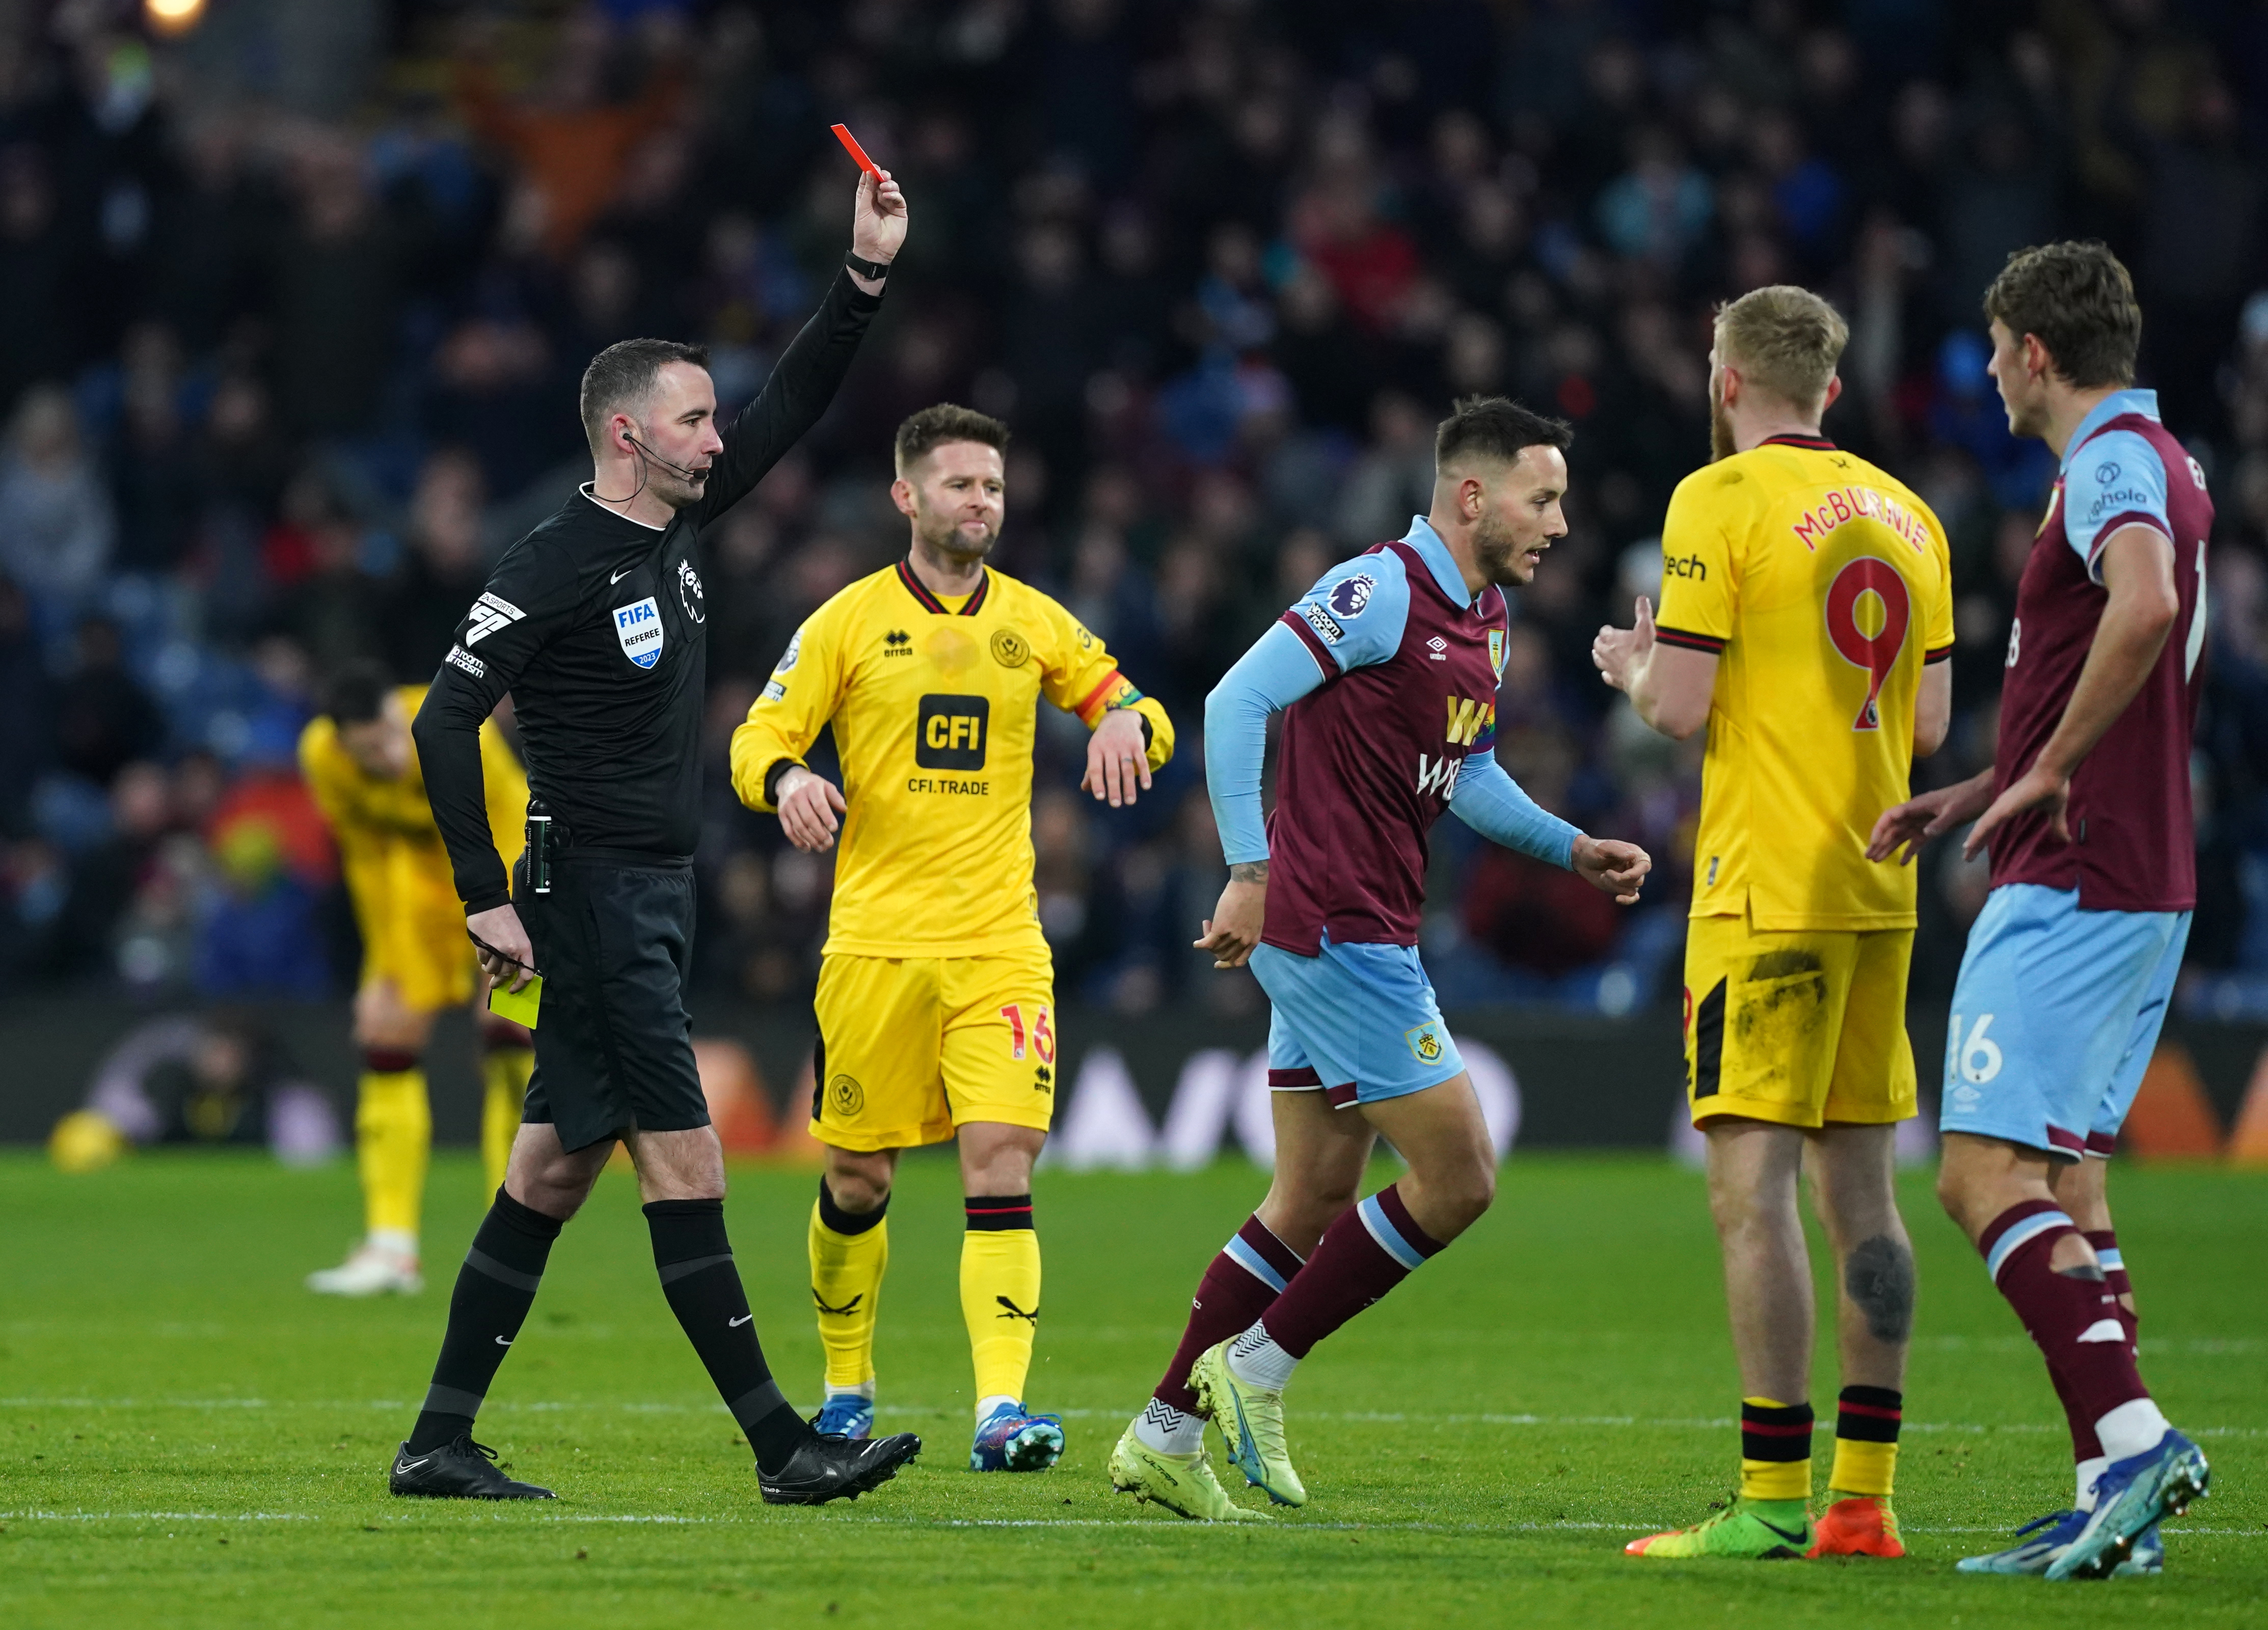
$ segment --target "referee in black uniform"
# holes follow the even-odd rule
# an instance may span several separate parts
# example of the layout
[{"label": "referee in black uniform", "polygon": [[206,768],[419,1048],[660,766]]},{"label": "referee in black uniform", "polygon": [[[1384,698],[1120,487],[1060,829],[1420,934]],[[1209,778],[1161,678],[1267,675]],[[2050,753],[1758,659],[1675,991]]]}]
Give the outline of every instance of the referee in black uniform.
[{"label": "referee in black uniform", "polygon": [[[475,1417],[532,1303],[552,1243],[586,1196],[619,1138],[630,1149],[665,1296],[755,1452],[765,1501],[811,1504],[873,1489],[919,1451],[912,1434],[862,1442],[816,1435],[781,1394],[765,1362],[723,1222],[723,1154],[704,1105],[681,993],[693,931],[706,620],[698,562],[701,530],[742,497],[828,407],[874,312],[909,218],[901,189],[883,173],[859,178],[851,254],[757,398],[721,431],[703,350],[664,341],[629,340],[599,354],[584,375],[579,408],[594,458],[594,481],[507,552],[458,631],[413,728],[427,788],[484,969],[519,989],[535,970],[543,975],[534,1076],[505,1179],[460,1268],[430,1392],[388,1478],[394,1494],[486,1498],[549,1498],[549,1491],[506,1478],[471,1435]],[[507,691],[513,696],[530,785],[530,848],[509,888],[485,816],[478,729]]]}]

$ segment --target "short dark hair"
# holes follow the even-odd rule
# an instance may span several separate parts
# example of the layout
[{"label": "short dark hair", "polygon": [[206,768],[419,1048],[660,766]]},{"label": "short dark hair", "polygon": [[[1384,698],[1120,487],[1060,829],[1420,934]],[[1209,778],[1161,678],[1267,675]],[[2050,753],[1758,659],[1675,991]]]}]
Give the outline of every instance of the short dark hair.
[{"label": "short dark hair", "polygon": [[662,367],[673,363],[686,363],[706,370],[710,362],[706,346],[650,338],[622,341],[603,349],[592,359],[582,378],[579,393],[579,412],[591,450],[595,456],[603,442],[606,421],[615,409],[644,402],[652,394]]},{"label": "short dark hair", "polygon": [[2109,247],[2098,241],[2066,241],[2015,251],[1985,293],[1982,305],[1988,319],[2000,321],[2015,338],[2035,334],[2047,349],[2056,371],[2076,389],[2130,385],[2134,377],[2142,321],[2130,273]]},{"label": "short dark hair", "polygon": [[939,403],[920,410],[906,418],[896,430],[894,451],[895,467],[900,474],[939,446],[952,442],[969,441],[989,445],[1005,453],[1012,434],[1005,423],[987,415],[951,403]]},{"label": "short dark hair", "polygon": [[350,663],[335,671],[325,682],[321,711],[337,726],[343,727],[371,723],[382,715],[386,699],[394,688],[390,674],[376,661],[361,660]]},{"label": "short dark hair", "polygon": [[1472,455],[1503,462],[1516,460],[1525,447],[1542,445],[1565,451],[1572,444],[1575,431],[1567,422],[1541,415],[1501,396],[1474,396],[1454,401],[1451,415],[1439,424],[1436,437],[1436,466],[1443,469],[1458,458]]}]

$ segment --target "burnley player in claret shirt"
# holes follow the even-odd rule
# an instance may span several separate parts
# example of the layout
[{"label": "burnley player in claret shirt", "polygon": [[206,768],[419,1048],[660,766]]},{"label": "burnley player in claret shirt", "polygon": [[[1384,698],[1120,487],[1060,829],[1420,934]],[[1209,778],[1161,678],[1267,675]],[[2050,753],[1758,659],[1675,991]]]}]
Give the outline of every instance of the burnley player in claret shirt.
[{"label": "burnley player in claret shirt", "polygon": [[[1510,617],[1502,587],[1528,583],[1564,524],[1568,427],[1501,399],[1470,399],[1439,427],[1432,509],[1406,534],[1335,567],[1245,654],[1207,701],[1206,775],[1231,878],[1198,945],[1225,968],[1249,964],[1273,1006],[1268,1058],[1278,1162],[1268,1197],[1206,1269],[1183,1338],[1150,1403],[1125,1431],[1110,1460],[1114,1486],[1191,1518],[1234,1521],[1260,1515],[1230,1502],[1204,1455],[1204,1425],[1213,1420],[1238,1470],[1278,1504],[1304,1505],[1307,1494],[1287,1451],[1281,1399],[1294,1369],[1322,1339],[1380,1298],[1476,1221],[1494,1198],[1495,1147],[1417,951],[1431,825],[1447,808],[1490,839],[1575,871],[1624,904],[1634,901],[1651,861],[1636,845],[1590,838],[1531,802],[1494,760],[1496,700]],[[1357,1204],[1360,1177],[1381,1133],[1409,1164],[1408,1175]],[[1263,827],[1261,776],[1267,718],[1285,712],[1276,808]]]},{"label": "burnley player in claret shirt", "polygon": [[2102,244],[2060,243],[2014,253],[1984,299],[1994,346],[1990,367],[2014,433],[2042,438],[2061,459],[2047,513],[2024,566],[2007,651],[1994,767],[1970,780],[1902,804],[1881,815],[1869,853],[1880,860],[1973,820],[1965,852],[1991,851],[1991,893],[1971,930],[1953,1002],[1943,1080],[1940,1195],[2044,1355],[2072,1433],[2076,1473],[2074,1505],[2026,1525],[2009,1549],[1962,1560],[1963,1571],[2078,1577],[2157,1572],[2163,1564],[2157,1523],[2205,1492],[2209,1467],[2195,1444],[2170,1426],[2139,1377],[2133,1296],[2106,1201],[2105,1167],[2154,1047],[2185,947],[2197,890],[2189,761],[2205,636],[2205,553],[2214,515],[2203,471],[2160,420],[2155,392],[2132,389],[2142,319],[2126,270]]}]

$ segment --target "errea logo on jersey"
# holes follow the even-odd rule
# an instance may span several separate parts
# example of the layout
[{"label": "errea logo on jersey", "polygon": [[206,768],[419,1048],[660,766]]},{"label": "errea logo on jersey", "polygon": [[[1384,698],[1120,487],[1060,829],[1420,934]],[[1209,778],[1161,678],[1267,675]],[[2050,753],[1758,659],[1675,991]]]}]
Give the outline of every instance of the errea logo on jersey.
[{"label": "errea logo on jersey", "polygon": [[512,622],[522,620],[526,613],[519,608],[494,593],[483,591],[468,613],[470,625],[463,642],[468,648]]}]

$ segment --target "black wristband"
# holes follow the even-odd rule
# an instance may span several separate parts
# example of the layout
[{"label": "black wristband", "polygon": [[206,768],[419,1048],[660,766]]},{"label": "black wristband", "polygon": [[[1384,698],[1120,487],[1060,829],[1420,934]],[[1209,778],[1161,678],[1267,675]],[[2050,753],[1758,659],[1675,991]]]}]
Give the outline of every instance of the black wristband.
[{"label": "black wristband", "polygon": [[1134,712],[1140,723],[1144,734],[1145,753],[1152,745],[1154,738],[1153,726],[1149,716],[1126,706],[1113,706],[1106,709],[1106,716],[1110,713],[1120,711]]},{"label": "black wristband", "polygon": [[850,271],[871,281],[885,281],[890,274],[890,263],[868,261],[853,253],[846,253],[845,264]]},{"label": "black wristband", "polygon": [[792,759],[783,759],[774,762],[765,772],[762,788],[764,801],[777,808],[778,801],[778,784],[787,771],[800,767]]}]

